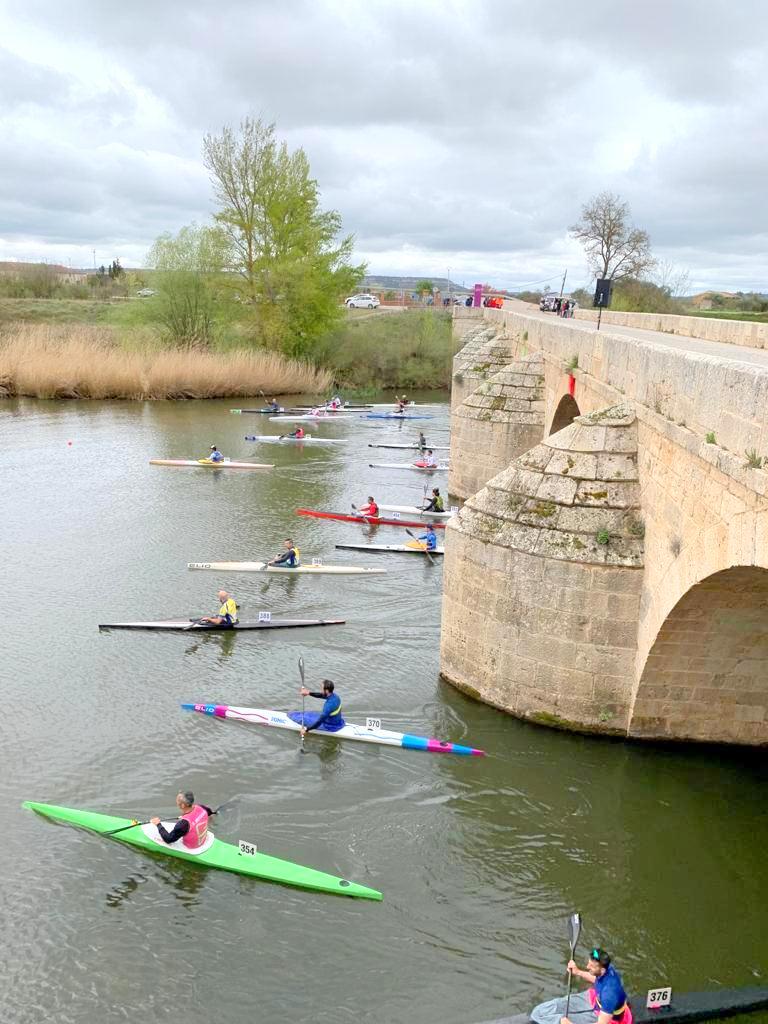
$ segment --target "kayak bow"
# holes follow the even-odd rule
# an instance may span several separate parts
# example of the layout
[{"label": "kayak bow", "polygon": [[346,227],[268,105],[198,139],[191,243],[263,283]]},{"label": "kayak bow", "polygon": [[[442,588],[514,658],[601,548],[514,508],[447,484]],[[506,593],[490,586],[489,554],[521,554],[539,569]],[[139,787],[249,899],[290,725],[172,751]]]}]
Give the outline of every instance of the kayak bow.
[{"label": "kayak bow", "polygon": [[[314,731],[319,735],[414,750],[470,756],[485,756],[483,750],[426,737],[422,737],[378,728],[369,728],[349,723],[340,729],[333,731],[319,729]],[[267,709],[242,708],[225,705],[187,703],[180,705],[183,709],[217,717],[298,732],[301,724],[295,718],[301,718],[301,712],[286,713]]]},{"label": "kayak bow", "polygon": [[[375,890],[317,870],[261,853],[242,854],[237,846],[224,842],[208,832],[209,839],[199,851],[190,851],[180,841],[169,846],[159,836],[155,826],[148,824],[129,829],[111,837],[115,841],[209,867],[278,883],[316,891],[376,900],[382,900],[382,894]],[[133,824],[130,819],[64,807],[28,801],[21,805],[53,820],[72,824],[101,835]],[[171,828],[174,822],[165,822],[166,828]]]}]

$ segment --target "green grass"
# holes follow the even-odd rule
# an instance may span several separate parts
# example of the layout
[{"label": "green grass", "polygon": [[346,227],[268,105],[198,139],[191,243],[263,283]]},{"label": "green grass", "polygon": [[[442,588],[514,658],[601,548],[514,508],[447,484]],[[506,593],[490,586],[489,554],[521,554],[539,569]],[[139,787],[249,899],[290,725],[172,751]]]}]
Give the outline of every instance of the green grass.
[{"label": "green grass", "polygon": [[26,299],[0,298],[0,323],[16,322],[65,324],[74,323],[96,324],[108,322],[112,307],[111,303],[96,300],[60,299]]},{"label": "green grass", "polygon": [[319,362],[333,371],[340,386],[423,389],[449,387],[454,348],[452,338],[451,314],[442,310],[410,310],[403,313],[382,313],[363,319],[351,318],[321,341],[316,356]]},{"label": "green grass", "polygon": [[721,319],[741,321],[768,323],[768,312],[761,313],[757,312],[746,312],[731,310],[713,310],[685,310],[683,315],[705,318]]}]

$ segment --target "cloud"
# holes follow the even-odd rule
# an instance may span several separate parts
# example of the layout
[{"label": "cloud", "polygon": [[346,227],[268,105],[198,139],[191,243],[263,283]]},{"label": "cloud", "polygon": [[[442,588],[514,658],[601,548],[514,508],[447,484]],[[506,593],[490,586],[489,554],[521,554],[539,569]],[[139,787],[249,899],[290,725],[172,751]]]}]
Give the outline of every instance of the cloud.
[{"label": "cloud", "polygon": [[662,258],[685,261],[695,287],[729,282],[764,288],[768,257],[762,195],[767,172],[768,92],[760,33],[762,5],[746,0],[735,10],[722,0],[654,0],[635,6],[597,0],[580,16],[568,0],[553,0],[545,7],[501,0],[407,3],[403,0],[292,0],[278,7],[269,0],[224,0],[215,8],[139,0],[100,19],[83,0],[56,6],[40,0],[6,3],[0,78],[9,99],[0,113],[1,257],[28,247],[76,256],[97,247],[136,262],[159,233],[211,215],[211,195],[199,155],[202,135],[250,114],[276,121],[281,138],[306,150],[326,204],[341,211],[346,231],[354,232],[359,253],[377,271],[437,272],[447,265],[501,284],[519,284],[569,268],[573,279],[587,280],[586,263],[567,233],[585,199],[606,188],[624,195]]}]

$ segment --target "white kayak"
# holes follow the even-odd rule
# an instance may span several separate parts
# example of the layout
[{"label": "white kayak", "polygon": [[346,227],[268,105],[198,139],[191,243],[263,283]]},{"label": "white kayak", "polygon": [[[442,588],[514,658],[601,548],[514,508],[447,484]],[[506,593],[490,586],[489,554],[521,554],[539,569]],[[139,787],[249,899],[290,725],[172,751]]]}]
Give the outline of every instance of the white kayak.
[{"label": "white kayak", "polygon": [[434,451],[450,451],[450,446],[443,446],[430,444],[423,447],[417,444],[379,444],[369,443],[368,447],[374,448],[407,450],[424,451],[428,449]]},{"label": "white kayak", "polygon": [[418,466],[412,463],[371,463],[368,468],[376,468],[399,469],[415,471],[424,473],[443,472],[447,471],[449,467],[444,462],[432,467]]},{"label": "white kayak", "polygon": [[293,568],[281,566],[270,566],[263,562],[253,561],[224,561],[220,562],[193,562],[187,563],[187,568],[193,570],[208,570],[226,572],[263,572],[290,575],[300,574],[319,575],[349,575],[358,576],[380,574],[386,573],[385,569],[337,565],[314,564],[302,565]]},{"label": "white kayak", "polygon": [[427,511],[415,506],[403,506],[397,505],[379,504],[379,511],[395,512],[424,518],[425,522],[430,520],[439,521],[443,521],[448,519],[455,515],[455,511],[441,512]]},{"label": "white kayak", "polygon": [[[484,756],[483,750],[436,739],[400,733],[381,728],[380,719],[369,719],[365,726],[348,723],[336,730],[317,729],[311,731],[308,735],[326,736],[387,746],[441,753],[450,753],[467,756]],[[304,712],[287,713],[268,709],[246,708],[224,705],[183,703],[182,709],[216,717],[299,732]],[[308,725],[317,719],[317,714],[308,712],[305,719]]]},{"label": "white kayak", "polygon": [[303,422],[307,421],[316,423],[323,422],[337,422],[343,420],[348,420],[356,418],[352,415],[324,413],[316,415],[309,414],[293,415],[286,415],[270,417],[270,421],[283,422],[281,423],[294,422]]},{"label": "white kayak", "polygon": [[343,443],[340,439],[336,439],[316,438],[310,435],[306,435],[302,438],[288,436],[260,435],[246,435],[245,440],[250,442],[263,443],[273,443],[290,444],[288,443],[319,445],[331,445]]},{"label": "white kayak", "polygon": [[215,462],[208,459],[191,460],[173,459],[151,459],[148,464],[166,466],[199,467],[218,469],[241,469],[245,470],[256,469],[269,469],[274,468],[274,464],[260,464],[248,462],[241,462],[228,459]]},{"label": "white kayak", "polygon": [[[358,550],[376,552],[386,552],[407,553],[425,555],[425,548],[420,546],[402,545],[369,544],[338,543],[334,546],[338,549]],[[444,554],[444,548],[439,547],[428,552],[431,555],[440,555]]]}]

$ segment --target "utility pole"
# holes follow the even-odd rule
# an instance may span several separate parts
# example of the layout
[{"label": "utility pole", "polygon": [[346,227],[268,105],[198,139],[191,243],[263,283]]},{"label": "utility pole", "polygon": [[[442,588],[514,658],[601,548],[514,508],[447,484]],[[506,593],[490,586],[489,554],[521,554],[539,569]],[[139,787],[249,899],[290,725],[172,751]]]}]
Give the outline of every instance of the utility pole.
[{"label": "utility pole", "polygon": [[562,298],[564,289],[564,287],[567,275],[567,267],[562,278],[561,287],[559,297]]},{"label": "utility pole", "polygon": [[448,285],[449,297],[450,305],[453,306],[452,294],[451,271],[449,266],[448,268]]}]

